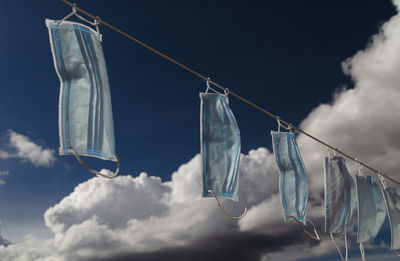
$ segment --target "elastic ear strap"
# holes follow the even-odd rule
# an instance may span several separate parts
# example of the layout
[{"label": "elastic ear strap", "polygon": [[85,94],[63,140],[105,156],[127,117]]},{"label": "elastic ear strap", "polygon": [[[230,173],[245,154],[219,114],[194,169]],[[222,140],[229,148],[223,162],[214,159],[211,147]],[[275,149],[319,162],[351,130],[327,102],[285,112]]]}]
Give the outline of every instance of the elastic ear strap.
[{"label": "elastic ear strap", "polygon": [[213,196],[216,199],[218,206],[227,217],[234,220],[239,220],[245,216],[247,212],[247,203],[245,199],[243,197],[244,205],[244,211],[240,216],[236,217],[232,216],[226,212],[222,206],[221,205],[218,199],[215,195],[215,194],[212,190],[208,190]]},{"label": "elastic ear strap", "polygon": [[366,261],[365,252],[364,248],[362,243],[360,243],[360,249],[362,261]]},{"label": "elastic ear strap", "polygon": [[278,125],[278,132],[280,132],[280,127],[282,127],[287,130],[289,130],[292,134],[293,125],[290,123],[285,123],[286,125],[286,127],[279,117],[278,115],[276,118]]},{"label": "elastic ear strap", "polygon": [[72,15],[76,14],[76,10],[75,3],[72,8],[72,12],[60,20],[58,21],[57,26],[61,23],[65,21],[67,19],[71,17]]},{"label": "elastic ear strap", "polygon": [[116,153],[114,153],[114,155],[117,161],[117,168],[114,174],[111,176],[106,175],[99,172],[90,168],[84,163],[76,152],[71,146],[70,148],[71,150],[74,155],[82,166],[88,170],[90,172],[96,175],[102,176],[102,177],[111,179],[116,177],[118,175],[120,168],[120,162],[118,157]]},{"label": "elastic ear strap", "polygon": [[344,234],[345,246],[345,260],[347,261],[348,259],[348,247],[347,234]]},{"label": "elastic ear strap", "polygon": [[332,233],[329,233],[332,241],[338,252],[341,258],[341,260],[346,261],[347,261],[347,256],[346,259],[344,258],[339,247],[338,246],[334,238]]},{"label": "elastic ear strap", "polygon": [[290,216],[292,219],[296,221],[296,223],[297,223],[302,226],[303,230],[308,236],[317,241],[320,241],[320,238],[315,226],[315,225],[310,219],[306,220],[313,225],[314,235],[306,229],[306,225],[304,225],[301,221],[297,220],[294,216]]}]

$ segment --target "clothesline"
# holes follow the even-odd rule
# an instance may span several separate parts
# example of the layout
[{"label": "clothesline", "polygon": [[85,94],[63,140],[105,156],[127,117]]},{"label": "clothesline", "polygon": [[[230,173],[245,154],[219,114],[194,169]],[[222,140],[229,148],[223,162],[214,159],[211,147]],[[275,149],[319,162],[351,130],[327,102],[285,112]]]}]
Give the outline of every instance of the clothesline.
[{"label": "clothesline", "polygon": [[102,24],[114,31],[122,35],[147,49],[191,73],[212,85],[248,104],[253,107],[267,115],[282,123],[286,124],[289,129],[293,129],[298,132],[303,134],[325,146],[330,149],[338,153],[355,162],[378,175],[380,175],[395,183],[400,185],[400,182],[386,175],[380,171],[366,164],[354,157],[340,150],[316,137],[297,127],[291,123],[282,119],[277,115],[274,114],[259,106],[224,87],[199,73],[187,66],[166,55],[128,34],[108,23],[103,20],[99,17],[95,16],[73,4],[66,0],[59,0],[69,6],[75,9],[85,15],[95,20],[97,23]]}]

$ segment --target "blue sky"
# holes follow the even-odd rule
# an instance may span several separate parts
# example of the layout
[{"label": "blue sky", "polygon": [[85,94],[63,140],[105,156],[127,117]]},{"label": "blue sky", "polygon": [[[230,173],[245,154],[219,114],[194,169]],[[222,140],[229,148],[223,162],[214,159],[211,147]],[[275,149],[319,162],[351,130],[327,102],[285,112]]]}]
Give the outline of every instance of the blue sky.
[{"label": "blue sky", "polygon": [[[391,173],[400,170],[400,166],[376,156],[371,151],[375,150],[388,159],[395,159],[400,148],[395,142],[387,143],[385,138],[368,136],[379,131],[389,140],[395,140],[397,107],[384,108],[396,103],[392,100],[397,92],[382,92],[378,104],[372,103],[381,114],[356,106],[369,99],[361,92],[369,79],[363,75],[374,75],[374,69],[365,69],[369,63],[384,64],[386,57],[400,60],[400,52],[391,47],[398,43],[393,39],[398,25],[394,21],[383,39],[373,40],[388,20],[397,15],[396,6],[390,1],[250,1],[121,1],[105,1],[83,0],[77,5],[248,99],[287,120],[306,129]],[[59,1],[19,1],[1,0],[0,5],[1,40],[0,44],[0,74],[2,81],[2,94],[0,98],[0,151],[8,153],[8,157],[0,155],[0,172],[7,173],[0,188],[0,218],[4,236],[20,245],[27,244],[26,234],[30,234],[42,246],[53,240],[55,234],[67,236],[67,231],[58,231],[55,224],[63,219],[65,203],[78,211],[69,213],[79,215],[80,206],[74,200],[88,188],[99,186],[126,186],[126,195],[142,197],[128,190],[132,184],[158,184],[160,194],[148,192],[162,198],[171,189],[175,201],[183,204],[175,192],[185,198],[184,190],[174,190],[174,186],[193,174],[197,179],[196,164],[200,148],[199,139],[199,124],[200,102],[198,94],[207,87],[204,81],[146,50],[104,26],[100,26],[110,82],[117,152],[121,161],[121,175],[136,177],[143,172],[161,179],[145,177],[108,184],[93,177],[71,156],[58,157],[58,107],[59,81],[54,69],[45,18],[61,19],[72,10]],[[229,102],[241,130],[242,151],[246,156],[242,176],[248,171],[251,178],[241,183],[262,187],[247,189],[261,190],[267,187],[276,192],[277,180],[262,172],[264,167],[255,168],[259,159],[266,164],[264,171],[276,172],[270,164],[271,141],[269,131],[276,128],[276,122],[253,108],[232,97]],[[316,145],[303,145],[313,142],[301,136],[298,141],[311,177],[311,217],[320,218],[321,170],[323,151]],[[138,220],[146,220],[128,211],[126,220],[119,221],[115,212],[111,219],[93,206],[87,206],[84,220],[71,216],[71,224],[80,225],[96,216],[105,224],[128,222],[130,215]],[[183,241],[189,246],[206,240],[213,233],[185,240],[186,235],[168,243],[132,251],[136,254],[141,251],[158,253],[165,247],[179,247]],[[262,233],[271,223],[235,224],[222,222],[224,228],[234,228],[235,233]],[[19,144],[37,144],[38,153],[49,152],[49,162],[35,161],[31,154],[18,153]],[[400,90],[393,87],[396,71],[375,69],[385,78],[374,87],[384,90]],[[302,246],[298,241],[277,246],[272,252],[280,260],[296,260],[288,254],[291,244],[301,250]],[[274,195],[260,193],[260,198],[254,197],[252,217],[256,216],[256,209],[275,202]],[[147,208],[164,215],[158,202],[132,201],[132,209]],[[121,249],[119,253],[102,253],[97,256],[74,256],[77,261],[131,254],[127,249]],[[95,169],[114,169],[114,163],[95,159],[85,159]],[[299,260],[327,260],[325,256],[320,257],[313,249],[315,243],[307,243],[308,255]],[[383,53],[382,60],[371,60],[374,53],[368,49],[375,46]],[[261,261],[271,249],[261,248],[256,250]],[[48,255],[54,259],[61,247],[55,243],[54,251]],[[288,236],[284,229],[271,235]],[[261,172],[267,185],[257,181]],[[338,256],[331,248],[324,255]],[[47,220],[45,225],[44,213],[52,207]],[[271,224],[286,226],[283,222],[274,220]],[[215,203],[206,201],[212,205],[202,206],[207,209],[215,207]],[[220,220],[220,212],[211,212]],[[197,184],[181,183],[189,187]],[[299,229],[291,228],[295,233],[300,233]],[[176,180],[170,178],[176,171]],[[370,141],[375,139],[381,147]],[[353,119],[363,119],[362,124]],[[13,255],[4,250],[3,255]],[[358,257],[355,244],[354,255]],[[387,119],[381,116],[391,114]],[[128,207],[121,203],[121,209]],[[108,210],[108,204],[101,207]]]}]

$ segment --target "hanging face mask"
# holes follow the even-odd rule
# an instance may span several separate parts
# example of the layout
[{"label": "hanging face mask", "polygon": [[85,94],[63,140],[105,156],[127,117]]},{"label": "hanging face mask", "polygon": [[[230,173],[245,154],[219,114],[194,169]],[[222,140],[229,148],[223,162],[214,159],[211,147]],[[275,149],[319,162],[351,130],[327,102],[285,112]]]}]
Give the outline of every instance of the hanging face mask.
[{"label": "hanging face mask", "polygon": [[319,241],[320,239],[315,226],[311,220],[307,220],[314,226],[314,235],[306,230],[306,217],[308,197],[308,179],[306,170],[295,139],[295,135],[291,132],[280,132],[280,128],[281,126],[291,131],[291,125],[284,127],[278,117],[278,132],[271,131],[273,145],[273,149],[280,175],[279,182],[279,187],[284,217],[285,221],[293,220],[300,224],[307,235],[316,240]]},{"label": "hanging face mask", "polygon": [[[218,93],[207,93],[200,93],[201,105],[201,115],[200,119],[201,129],[201,150],[202,160],[203,182],[203,197],[224,197],[238,202],[239,175],[238,170],[241,146],[240,139],[240,132],[234,116],[228,105],[227,97]],[[229,215],[227,215],[232,218],[236,218]],[[223,210],[226,215],[227,213]],[[219,206],[219,201],[217,200]]]},{"label": "hanging face mask", "polygon": [[306,170],[296,142],[294,134],[287,132],[279,132],[271,131],[274,152],[277,164],[280,172],[279,187],[284,216],[285,221],[293,220],[293,218],[306,224],[306,218],[308,195],[308,180]]},{"label": "hanging face mask", "polygon": [[369,176],[366,177],[357,175],[356,177],[357,189],[358,213],[358,226],[357,243],[364,243],[366,242],[373,243],[376,236],[380,230],[384,222],[386,216],[386,212],[384,200],[380,189],[374,181],[373,177]]},{"label": "hanging face mask", "polygon": [[[353,179],[347,170],[344,158],[336,155],[332,156],[328,155],[324,160],[325,195],[325,232],[330,234],[332,240],[340,255],[342,260],[347,260],[348,256],[347,235],[346,237],[347,229],[355,207],[356,197],[355,185]],[[343,256],[333,236],[334,233],[344,234],[345,244],[346,249],[345,256]]]},{"label": "hanging face mask", "polygon": [[391,232],[391,242],[390,249],[393,250],[399,250],[400,248],[400,195],[396,189],[394,188],[386,188],[382,190],[384,196],[386,209],[388,214]]},{"label": "hanging face mask", "polygon": [[90,156],[118,162],[118,169],[114,176],[119,172],[119,161],[115,152],[115,147],[113,121],[110,93],[107,72],[100,39],[100,34],[87,26],[78,23],[65,21],[57,21],[46,19],[46,24],[48,28],[55,68],[61,82],[59,106],[59,115],[60,155],[75,155],[82,165],[95,174],[108,177],[87,167],[78,155]]},{"label": "hanging face mask", "polygon": [[353,213],[355,207],[356,197],[355,185],[353,180],[346,167],[344,158],[339,156],[335,156],[331,157],[325,157],[324,164],[325,186],[325,231],[328,233],[339,233],[343,234],[347,233],[347,228]]}]

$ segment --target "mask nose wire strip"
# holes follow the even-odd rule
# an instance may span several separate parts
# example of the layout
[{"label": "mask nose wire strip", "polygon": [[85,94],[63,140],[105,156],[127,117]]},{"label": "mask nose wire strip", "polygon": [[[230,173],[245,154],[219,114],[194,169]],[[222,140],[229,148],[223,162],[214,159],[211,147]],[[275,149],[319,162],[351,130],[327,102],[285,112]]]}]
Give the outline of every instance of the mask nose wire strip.
[{"label": "mask nose wire strip", "polygon": [[82,166],[88,170],[90,172],[96,175],[102,176],[102,177],[111,179],[115,178],[118,174],[120,169],[120,162],[118,157],[116,153],[114,153],[114,155],[117,161],[117,168],[114,174],[111,176],[106,175],[94,170],[89,167],[84,163],[76,152],[71,146],[70,148],[71,150],[74,155]]},{"label": "mask nose wire strip", "polygon": [[341,258],[342,261],[347,261],[347,255],[345,260],[345,258],[344,258],[339,247],[336,242],[334,238],[332,233],[329,233],[331,239]]},{"label": "mask nose wire strip", "polygon": [[244,211],[240,216],[236,217],[232,216],[226,212],[222,206],[221,205],[218,199],[215,194],[212,190],[208,190],[213,196],[216,199],[218,206],[227,217],[233,220],[239,220],[245,216],[247,212],[247,203],[245,199],[240,197],[244,202]]},{"label": "mask nose wire strip", "polygon": [[[185,70],[191,73],[201,79],[207,81],[207,77],[201,74],[187,66],[168,56],[155,49],[141,41],[121,30],[99,18],[96,20],[101,24],[102,24],[114,31],[136,43],[140,45],[150,51],[158,55]],[[303,130],[291,124],[293,130],[303,134],[313,140],[332,149],[341,154],[352,161],[356,161],[356,159],[348,154],[337,149],[327,143]],[[278,119],[278,116],[272,113],[250,101],[232,91],[229,91],[229,94],[244,102],[267,115],[272,118]],[[93,19],[97,17],[93,15],[79,7],[75,6],[76,10]],[[209,79],[209,83],[222,90],[226,90],[228,89],[219,84]],[[364,163],[360,163],[361,165],[377,174],[379,174],[377,170]],[[395,183],[400,185],[400,182],[382,173],[380,174],[385,177],[389,180]],[[74,5],[67,0],[59,0],[68,6],[73,7]],[[289,122],[280,119],[283,123],[290,124]]]},{"label": "mask nose wire strip", "polygon": [[305,226],[301,221],[297,220],[294,216],[290,216],[293,220],[297,222],[303,229],[303,230],[308,236],[317,241],[320,241],[320,238],[318,232],[317,232],[315,224],[309,219],[306,221],[312,224],[314,232],[314,235],[309,232],[306,228],[306,224]]}]

